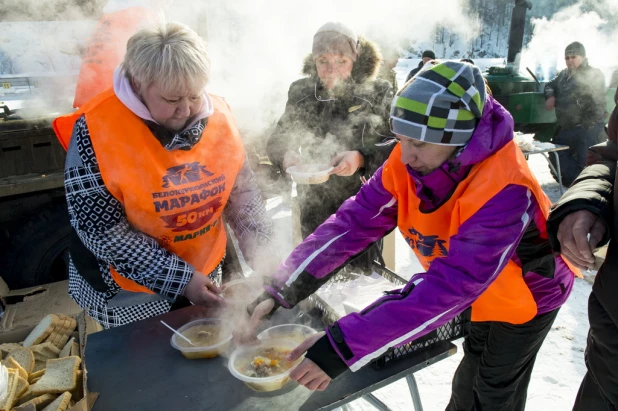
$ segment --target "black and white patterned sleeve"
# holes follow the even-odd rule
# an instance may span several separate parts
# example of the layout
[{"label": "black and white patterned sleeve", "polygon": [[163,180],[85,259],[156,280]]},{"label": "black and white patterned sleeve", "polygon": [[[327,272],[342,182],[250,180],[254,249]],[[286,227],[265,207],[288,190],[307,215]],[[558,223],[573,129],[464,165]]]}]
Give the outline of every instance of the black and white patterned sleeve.
[{"label": "black and white patterned sleeve", "polygon": [[179,257],[162,248],[154,239],[134,229],[127,219],[123,205],[107,190],[98,167],[85,118],[83,116],[76,122],[67,155],[65,170],[65,188],[71,224],[84,245],[100,260],[112,266],[118,273],[159,294],[174,299],[180,294],[193,275],[194,269]]},{"label": "black and white patterned sleeve", "polygon": [[246,159],[236,179],[224,212],[225,221],[229,224],[238,240],[240,248],[247,263],[256,271],[257,259],[271,248],[273,233],[273,222],[266,212],[264,200],[258,187],[256,178]]}]

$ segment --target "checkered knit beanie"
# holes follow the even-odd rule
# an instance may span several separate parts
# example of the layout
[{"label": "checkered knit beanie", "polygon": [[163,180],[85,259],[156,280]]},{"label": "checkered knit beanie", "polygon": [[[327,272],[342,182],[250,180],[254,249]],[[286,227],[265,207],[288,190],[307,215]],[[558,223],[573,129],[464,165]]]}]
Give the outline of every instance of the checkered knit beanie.
[{"label": "checkered knit beanie", "polygon": [[391,111],[391,125],[393,133],[429,143],[458,146],[465,145],[470,139],[477,124],[477,120],[481,118],[486,98],[485,82],[478,67],[463,62],[444,62],[421,70],[393,100]]}]

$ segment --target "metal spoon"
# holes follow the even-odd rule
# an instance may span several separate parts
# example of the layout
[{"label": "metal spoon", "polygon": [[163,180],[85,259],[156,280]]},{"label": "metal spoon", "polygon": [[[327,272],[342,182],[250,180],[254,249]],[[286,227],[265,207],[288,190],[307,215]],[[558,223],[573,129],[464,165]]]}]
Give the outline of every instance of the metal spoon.
[{"label": "metal spoon", "polygon": [[195,344],[190,340],[182,334],[163,321],[161,320],[160,322],[172,331],[178,336],[186,341],[193,346],[195,346]]}]

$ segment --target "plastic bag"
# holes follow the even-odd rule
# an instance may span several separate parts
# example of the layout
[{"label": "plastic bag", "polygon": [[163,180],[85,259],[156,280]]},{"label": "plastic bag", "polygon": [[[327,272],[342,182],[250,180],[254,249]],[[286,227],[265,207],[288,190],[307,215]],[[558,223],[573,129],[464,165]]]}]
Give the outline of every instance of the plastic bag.
[{"label": "plastic bag", "polygon": [[370,276],[359,275],[355,280],[340,282],[329,282],[323,286],[317,291],[317,295],[336,311],[339,316],[343,316],[353,312],[357,312],[361,310],[383,296],[385,291],[389,291],[400,288],[375,272]]},{"label": "plastic bag", "polygon": [[533,140],[534,136],[534,134],[525,134],[518,132],[517,131],[514,135],[514,140],[518,146],[519,146],[522,151],[532,151],[534,148]]},{"label": "plastic bag", "polygon": [[8,393],[8,370],[5,366],[0,364],[0,404],[4,403]]}]

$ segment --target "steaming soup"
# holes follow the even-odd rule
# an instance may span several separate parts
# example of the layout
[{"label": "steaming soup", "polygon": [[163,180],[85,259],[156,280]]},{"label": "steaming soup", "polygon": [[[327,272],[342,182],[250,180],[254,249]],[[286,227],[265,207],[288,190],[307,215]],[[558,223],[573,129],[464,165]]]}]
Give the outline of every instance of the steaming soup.
[{"label": "steaming soup", "polygon": [[193,347],[206,347],[214,345],[220,342],[229,335],[222,335],[221,328],[218,324],[199,324],[181,332],[188,339],[194,344],[193,346],[183,339],[179,337],[176,341],[177,345],[184,348]]},{"label": "steaming soup", "polygon": [[289,361],[285,359],[290,350],[280,348],[272,347],[270,348],[262,348],[255,352],[250,353],[237,359],[234,365],[237,370],[242,374],[248,377],[257,378],[262,378],[276,376],[284,373],[290,369],[297,361]]}]

